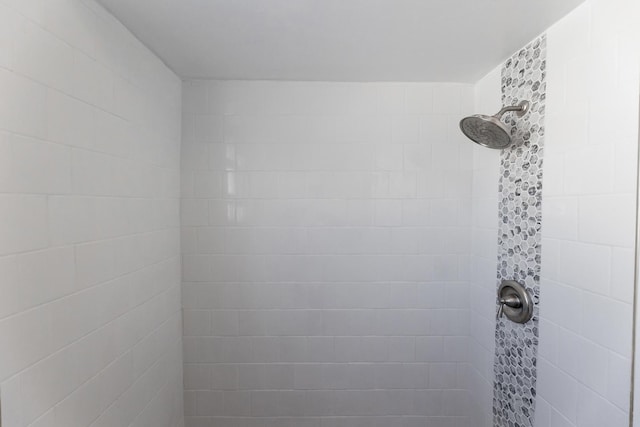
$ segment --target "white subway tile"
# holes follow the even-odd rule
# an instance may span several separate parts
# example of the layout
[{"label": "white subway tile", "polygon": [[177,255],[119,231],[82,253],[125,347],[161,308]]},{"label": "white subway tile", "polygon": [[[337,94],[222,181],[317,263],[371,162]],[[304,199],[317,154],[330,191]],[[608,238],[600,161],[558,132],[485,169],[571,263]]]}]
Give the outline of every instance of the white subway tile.
[{"label": "white subway tile", "polygon": [[633,301],[633,286],[630,285],[634,282],[634,269],[635,263],[634,261],[635,251],[631,249],[619,248],[613,248],[612,257],[612,263],[611,270],[612,274],[611,283],[611,296],[625,302]]},{"label": "white subway tile", "polygon": [[628,415],[588,388],[584,388],[579,391],[578,404],[581,410],[577,413],[577,425],[588,427],[594,427],[609,423],[613,425],[625,425],[628,421]]},{"label": "white subway tile", "polygon": [[412,84],[407,89],[406,93],[407,113],[412,114],[426,115],[431,114],[440,106],[434,106],[434,85],[430,84]]},{"label": "white subway tile", "polygon": [[[608,351],[604,348],[580,336],[559,327],[558,334],[557,364],[559,368],[573,376],[585,385],[593,390],[602,394],[606,393],[609,374],[609,370],[606,368],[608,364]],[[574,356],[578,354],[582,356],[577,359]]]},{"label": "white subway tile", "polygon": [[583,336],[599,344],[623,355],[630,354],[631,347],[631,343],[630,339],[632,326],[632,308],[630,304],[621,302],[602,296],[588,293],[584,293],[583,319],[582,332]]},{"label": "white subway tile", "polygon": [[[574,240],[578,238],[579,221],[578,212],[578,198],[561,197],[557,198],[547,197],[543,206],[544,230],[545,236],[555,239]],[[581,209],[580,214],[580,219],[583,220],[583,213]]]},{"label": "white subway tile", "polygon": [[93,54],[98,43],[98,34],[94,31],[98,24],[97,16],[83,3],[79,4],[75,2],[67,0],[53,0],[48,2],[44,2],[44,15],[43,26],[53,34],[63,40],[74,48],[78,49],[88,54]]},{"label": "white subway tile", "polygon": [[608,366],[607,387],[605,395],[607,400],[616,405],[623,411],[628,412],[630,404],[631,360],[613,352],[609,352],[608,359]]},{"label": "white subway tile", "polygon": [[0,12],[0,28],[3,28],[0,32],[0,45],[1,49],[0,60],[0,66],[6,69],[11,69],[12,65],[14,61],[13,56],[14,53],[12,48],[16,38],[24,24],[23,23],[24,18],[19,15],[16,11],[12,10],[5,5],[2,5]]},{"label": "white subway tile", "polygon": [[596,147],[568,151],[564,158],[564,190],[566,194],[579,194],[577,195],[609,193],[613,188],[613,166],[614,162],[613,155],[613,151],[608,147]]},{"label": "white subway tile", "polygon": [[10,187],[13,192],[28,193],[63,194],[71,191],[71,152],[68,148],[25,137],[16,135],[11,138],[13,151],[12,162],[13,175],[11,181]]},{"label": "white subway tile", "polygon": [[392,118],[392,142],[396,144],[413,144],[418,143],[420,136],[420,120],[419,116],[410,116],[397,116]]},{"label": "white subway tile", "polygon": [[196,141],[213,143],[214,142],[223,142],[223,116],[195,115],[193,118],[193,136]]},{"label": "white subway tile", "polygon": [[564,417],[575,424],[578,416],[578,398],[580,388],[579,383],[555,366],[550,364],[546,361],[540,359],[538,371],[537,391],[540,395],[544,396],[547,401],[553,402],[553,407]]},{"label": "white subway tile", "polygon": [[621,195],[582,197],[579,203],[579,235],[581,241],[620,247],[631,248],[634,244],[634,236],[628,231],[634,229],[635,217],[635,195]]},{"label": "white subway tile", "polygon": [[41,360],[52,352],[51,323],[51,307],[43,306],[33,310],[24,312],[0,321],[2,348],[12,348],[11,352],[2,352],[0,357],[2,359],[0,377],[4,380]]},{"label": "white subway tile", "polygon": [[381,85],[378,87],[379,107],[378,111],[383,114],[406,114],[407,94],[407,86],[403,84],[391,84],[387,83]]},{"label": "white subway tile", "polygon": [[75,256],[72,248],[57,248],[20,255],[15,260],[20,276],[18,283],[20,291],[24,298],[23,304],[19,304],[22,309],[36,306],[42,303],[48,302],[71,293],[77,288],[75,273]]},{"label": "white subway tile", "polygon": [[47,93],[46,105],[47,123],[47,138],[53,141],[84,148],[92,148],[94,139],[96,135],[96,115],[93,107],[74,98],[66,95],[57,91],[49,90]]},{"label": "white subway tile", "polygon": [[46,87],[18,74],[0,69],[0,92],[2,99],[0,103],[0,128],[25,135],[41,138],[46,137],[47,121],[47,91]]},{"label": "white subway tile", "polygon": [[27,76],[41,83],[67,93],[71,92],[74,82],[73,74],[74,60],[74,54],[73,49],[52,34],[44,30],[32,21],[20,21],[19,33],[15,35],[12,55],[14,71],[22,75]]},{"label": "white subway tile", "polygon": [[210,144],[182,144],[181,149],[181,168],[186,171],[207,170],[209,169],[209,156]]},{"label": "white subway tile", "polygon": [[434,98],[434,109],[441,114],[457,114],[462,113],[462,101],[463,91],[462,93],[463,85],[454,84],[435,85],[433,94]]},{"label": "white subway tile", "polygon": [[3,407],[5,408],[2,413],[2,422],[17,426],[27,426],[23,421],[23,412],[24,400],[21,391],[21,384],[20,377],[15,376],[1,384],[3,393]]},{"label": "white subway tile", "polygon": [[[541,282],[541,299],[543,296],[547,302],[545,305],[540,307],[540,312],[541,318],[551,321],[556,325],[570,330],[576,332],[581,332],[584,323],[583,314],[583,304],[584,306],[583,295],[579,289],[560,283],[551,280],[543,279]],[[563,303],[568,297],[577,302],[570,307],[566,307]]]},{"label": "white subway tile", "polygon": [[91,141],[91,148],[101,152],[120,157],[125,157],[129,156],[131,152],[135,150],[135,146],[144,142],[136,140],[139,137],[137,129],[129,122],[117,116],[98,109],[94,109],[95,133]]},{"label": "white subway tile", "polygon": [[75,389],[75,375],[73,361],[70,352],[61,352],[53,355],[31,367],[30,369],[19,375],[22,391],[22,396],[24,400],[23,419],[26,423],[30,423],[62,400]]},{"label": "white subway tile", "polygon": [[110,156],[84,150],[72,150],[72,187],[74,192],[79,194],[107,196],[116,194],[115,182],[116,176],[116,159]]},{"label": "white subway tile", "polygon": [[560,245],[558,275],[560,281],[577,288],[608,295],[610,291],[611,250],[609,247],[586,243],[566,241],[562,241]]},{"label": "white subway tile", "polygon": [[16,253],[44,248],[48,245],[47,212],[47,198],[42,196],[14,195],[0,195],[0,235],[4,237],[0,238],[0,254]]},{"label": "white subway tile", "polygon": [[83,53],[76,50],[74,57],[73,78],[74,83],[72,92],[74,96],[86,102],[106,110],[110,110],[114,108],[115,98],[114,92],[115,86],[113,73],[107,67]]}]

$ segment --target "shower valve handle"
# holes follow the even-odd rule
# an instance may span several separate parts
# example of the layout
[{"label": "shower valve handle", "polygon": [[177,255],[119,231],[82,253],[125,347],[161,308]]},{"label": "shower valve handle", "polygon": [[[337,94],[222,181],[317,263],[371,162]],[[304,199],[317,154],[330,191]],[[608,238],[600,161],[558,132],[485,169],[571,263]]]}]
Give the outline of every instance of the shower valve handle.
[{"label": "shower valve handle", "polygon": [[502,280],[497,293],[497,300],[499,305],[496,317],[496,321],[505,316],[510,320],[516,323],[525,323],[532,319],[534,308],[534,301],[530,292],[521,284],[513,280]]},{"label": "shower valve handle", "polygon": [[518,308],[522,307],[522,303],[520,299],[517,295],[509,295],[499,299],[499,305],[496,317],[498,319],[503,316],[504,308],[505,305],[512,308]]}]

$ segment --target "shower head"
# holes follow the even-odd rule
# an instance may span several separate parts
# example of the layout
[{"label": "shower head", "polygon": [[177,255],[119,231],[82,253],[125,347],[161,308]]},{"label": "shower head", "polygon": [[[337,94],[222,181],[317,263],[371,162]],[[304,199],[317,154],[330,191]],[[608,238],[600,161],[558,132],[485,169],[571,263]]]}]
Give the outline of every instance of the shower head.
[{"label": "shower head", "polygon": [[464,118],[460,122],[460,128],[465,135],[473,141],[478,144],[485,147],[495,149],[504,149],[511,145],[512,141],[509,131],[505,124],[499,120],[506,112],[515,112],[520,118],[529,110],[529,104],[526,100],[517,105],[504,108],[494,116],[480,115],[475,115]]},{"label": "shower head", "polygon": [[497,118],[493,116],[479,115],[474,115],[462,119],[460,123],[460,127],[463,133],[474,142],[482,146],[495,149],[502,149],[508,147],[511,143],[511,138],[505,125]]}]

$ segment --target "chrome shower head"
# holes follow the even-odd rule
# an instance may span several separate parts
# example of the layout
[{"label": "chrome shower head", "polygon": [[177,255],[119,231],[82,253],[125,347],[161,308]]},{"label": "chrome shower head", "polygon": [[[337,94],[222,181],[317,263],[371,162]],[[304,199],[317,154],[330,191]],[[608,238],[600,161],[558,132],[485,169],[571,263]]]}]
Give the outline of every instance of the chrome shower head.
[{"label": "chrome shower head", "polygon": [[465,135],[473,141],[482,146],[494,149],[502,149],[508,147],[511,143],[511,138],[505,125],[500,120],[493,116],[479,115],[474,115],[463,119],[460,121],[460,128]]},{"label": "chrome shower head", "polygon": [[529,110],[529,104],[526,100],[517,105],[504,108],[494,116],[478,115],[469,116],[460,121],[460,128],[465,135],[473,141],[478,144],[485,147],[495,149],[504,149],[511,145],[512,141],[509,131],[505,124],[499,120],[506,112],[515,112],[520,118]]}]

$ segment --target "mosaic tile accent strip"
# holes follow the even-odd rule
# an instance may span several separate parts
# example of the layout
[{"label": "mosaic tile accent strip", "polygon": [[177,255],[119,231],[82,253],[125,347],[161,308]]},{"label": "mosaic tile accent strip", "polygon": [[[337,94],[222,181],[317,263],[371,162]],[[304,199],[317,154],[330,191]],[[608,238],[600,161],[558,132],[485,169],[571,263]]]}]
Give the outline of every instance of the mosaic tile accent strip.
[{"label": "mosaic tile accent strip", "polygon": [[499,188],[499,224],[497,286],[504,280],[511,279],[523,284],[531,292],[535,304],[533,318],[525,324],[517,324],[504,317],[496,322],[496,350],[494,364],[494,398],[493,403],[494,427],[533,427],[536,390],[536,360],[538,343],[539,291],[541,259],[541,224],[542,168],[546,83],[546,36],[541,36],[522,49],[506,61],[502,70],[502,95],[503,105],[515,105],[524,100],[530,101],[530,110],[522,119],[511,113],[503,118],[510,128],[514,144],[501,152]]}]

